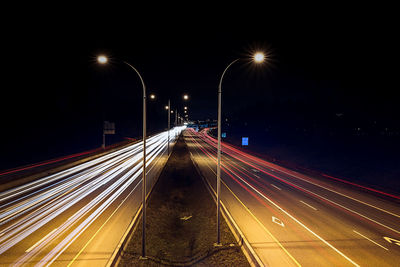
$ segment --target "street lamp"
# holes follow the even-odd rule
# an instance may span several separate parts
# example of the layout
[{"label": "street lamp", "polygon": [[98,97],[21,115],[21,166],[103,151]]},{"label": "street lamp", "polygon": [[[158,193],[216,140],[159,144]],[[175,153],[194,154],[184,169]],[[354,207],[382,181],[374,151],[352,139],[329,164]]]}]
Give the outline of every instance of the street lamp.
[{"label": "street lamp", "polygon": [[103,55],[99,55],[97,58],[98,63],[102,64],[106,64],[108,62],[108,58],[107,57]]},{"label": "street lamp", "polygon": [[[134,70],[139,77],[143,88],[143,171],[142,178],[143,176],[142,185],[142,258],[146,260],[145,245],[145,237],[146,215],[146,88],[143,80],[140,74],[137,69],[127,62],[122,61],[127,65],[133,70]],[[101,64],[105,64],[108,62],[108,58],[103,55],[97,56],[97,61]],[[156,96],[152,95],[152,100]]]},{"label": "street lamp", "polygon": [[263,53],[259,52],[258,52],[254,54],[253,59],[256,63],[260,63],[264,61],[265,57],[265,55]]},{"label": "street lamp", "polygon": [[[220,167],[221,161],[221,111],[222,85],[222,81],[225,74],[229,67],[241,59],[239,58],[234,60],[226,67],[221,76],[218,89],[218,134],[217,157],[217,241],[216,245],[219,246],[221,245],[220,238],[220,189],[221,177],[220,179],[221,173]],[[259,52],[256,52],[253,57],[253,61],[257,63],[261,63],[264,61],[265,57],[263,53]]]},{"label": "street lamp", "polygon": [[189,98],[190,97],[186,94],[182,96],[184,97],[183,98],[184,100],[188,100]]},{"label": "street lamp", "polygon": [[150,94],[150,98],[153,99],[155,99],[156,96],[154,94]]},{"label": "street lamp", "polygon": [[167,154],[169,157],[170,145],[170,118],[171,110],[170,103],[170,99],[168,99],[168,106],[166,106],[167,111],[168,110],[167,114],[168,112],[168,141],[167,150]]}]

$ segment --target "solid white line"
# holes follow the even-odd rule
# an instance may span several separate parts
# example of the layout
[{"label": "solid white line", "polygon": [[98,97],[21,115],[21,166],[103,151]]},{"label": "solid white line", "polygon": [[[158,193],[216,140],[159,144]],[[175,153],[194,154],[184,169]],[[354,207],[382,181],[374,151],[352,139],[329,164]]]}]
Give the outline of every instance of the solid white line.
[{"label": "solid white line", "polygon": [[365,236],[360,233],[356,232],[358,231],[353,230],[353,232],[354,232],[368,240],[373,243],[382,248],[386,250],[390,250],[386,248],[372,240]]},{"label": "solid white line", "polygon": [[[324,189],[342,196],[348,198],[357,202],[376,209],[383,212],[399,218],[400,218],[400,215],[394,213],[386,210],[384,209],[368,203],[345,194],[329,188],[325,186],[319,184],[300,177],[287,171],[283,170],[275,169],[277,171],[286,174],[290,176],[306,182],[316,186]],[[273,171],[275,170],[271,169],[269,170]]]},{"label": "solid white line", "polygon": [[[299,185],[296,186],[299,188],[313,195],[317,196],[342,208],[354,213],[379,225],[383,227],[393,231],[399,234],[400,234],[400,231],[386,225],[368,217],[362,214],[344,206],[318,194],[306,189],[303,187]],[[282,178],[277,178],[284,181],[291,185],[296,185],[294,182],[290,182],[286,179]],[[356,200],[359,202],[375,208],[381,210],[381,209],[363,202]],[[313,184],[313,183],[293,175],[291,175],[291,177],[295,177],[302,180],[309,182],[309,183]],[[264,170],[260,170],[264,173],[268,175],[272,175],[271,174]],[[398,216],[395,214],[393,214],[389,212],[385,211],[386,212],[395,216]],[[340,195],[340,193],[330,190],[330,191],[334,192]],[[251,166],[253,165],[249,163],[245,163]],[[323,188],[325,187],[319,186]],[[341,194],[342,195],[344,196],[346,195]],[[281,172],[285,173],[284,171]],[[352,197],[347,197],[350,198]]]},{"label": "solid white line", "polygon": [[232,173],[246,184],[247,184],[247,186],[253,190],[258,194],[265,199],[284,213],[289,217],[300,225],[305,229],[316,237],[343,257],[355,266],[360,266],[352,260],[347,256],[340,251],[335,247],[321,237],[306,226],[293,216],[286,211],[284,210],[278,205],[259,191],[239,176],[233,173]]},{"label": "solid white line", "polygon": [[282,189],[278,187],[273,184],[270,185],[272,186],[279,190],[283,190]]},{"label": "solid white line", "polygon": [[[362,214],[344,206],[338,203],[320,195],[304,188],[304,187],[297,185],[298,187],[311,194],[317,196],[342,208],[354,213],[379,225],[383,227],[393,231],[399,234],[400,234],[400,231],[399,231],[384,224],[377,221]],[[288,182],[286,179],[280,178],[290,184],[292,183]]]},{"label": "solid white line", "polygon": [[300,200],[300,202],[309,207],[317,211],[318,210],[314,207],[310,205],[305,202]]},{"label": "solid white line", "polygon": [[256,192],[258,194],[265,199],[284,213],[312,234],[324,243],[335,251],[340,255],[350,262],[355,266],[360,266],[339,250],[324,239],[314,232],[309,228],[293,216],[283,209],[278,205],[255,188],[246,181],[244,180],[239,176],[233,173],[231,174],[233,174],[245,183],[250,188]]},{"label": "solid white line", "polygon": [[41,239],[28,249],[24,252],[27,252],[28,253],[32,250],[44,240],[50,235],[58,229],[59,228],[55,228],[54,230],[49,233]]}]

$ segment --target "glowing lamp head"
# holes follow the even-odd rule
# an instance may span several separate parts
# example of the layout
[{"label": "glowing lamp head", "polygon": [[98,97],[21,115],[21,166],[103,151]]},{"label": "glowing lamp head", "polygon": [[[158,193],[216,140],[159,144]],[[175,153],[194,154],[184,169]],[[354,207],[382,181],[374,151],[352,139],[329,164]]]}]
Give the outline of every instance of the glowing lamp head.
[{"label": "glowing lamp head", "polygon": [[186,94],[183,96],[184,100],[188,100],[189,98],[190,97]]},{"label": "glowing lamp head", "polygon": [[153,94],[151,94],[150,97],[150,99],[155,99],[156,96]]},{"label": "glowing lamp head", "polygon": [[185,105],[184,110],[187,110],[187,107]]},{"label": "glowing lamp head", "polygon": [[166,105],[165,108],[167,111],[169,109],[168,105]]},{"label": "glowing lamp head", "polygon": [[253,60],[257,63],[262,63],[264,61],[265,57],[265,55],[263,53],[259,52],[255,54],[253,58]]},{"label": "glowing lamp head", "polygon": [[102,55],[98,56],[97,59],[98,63],[102,64],[106,64],[108,62],[108,58],[106,56]]}]

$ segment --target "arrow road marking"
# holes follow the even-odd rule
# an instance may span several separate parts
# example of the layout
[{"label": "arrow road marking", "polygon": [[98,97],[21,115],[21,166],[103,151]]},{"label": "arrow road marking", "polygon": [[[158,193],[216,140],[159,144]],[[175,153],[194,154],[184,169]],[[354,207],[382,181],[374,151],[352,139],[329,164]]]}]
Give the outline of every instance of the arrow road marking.
[{"label": "arrow road marking", "polygon": [[272,222],[273,222],[283,227],[285,227],[283,222],[279,219],[273,216],[272,217]]},{"label": "arrow road marking", "polygon": [[398,240],[391,238],[387,237],[383,237],[384,239],[390,243],[393,243],[399,246],[400,246],[400,240]]},{"label": "arrow road marking", "polygon": [[189,216],[185,216],[180,218],[180,219],[185,221],[191,218],[193,216],[191,215]]}]

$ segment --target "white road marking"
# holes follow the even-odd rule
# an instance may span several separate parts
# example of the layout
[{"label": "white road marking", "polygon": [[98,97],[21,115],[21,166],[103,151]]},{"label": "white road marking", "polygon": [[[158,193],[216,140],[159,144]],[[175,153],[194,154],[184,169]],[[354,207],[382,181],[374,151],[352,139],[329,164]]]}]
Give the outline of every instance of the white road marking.
[{"label": "white road marking", "polygon": [[354,232],[368,240],[373,243],[382,248],[386,250],[390,250],[386,248],[374,241],[365,236],[358,232],[354,230],[352,231]]},{"label": "white road marking", "polygon": [[324,243],[335,251],[354,265],[359,267],[359,265],[332,245],[309,228],[293,216],[283,209],[278,205],[255,188],[246,181],[244,180],[239,176],[235,174],[236,178],[237,177],[258,194],[269,202],[273,205],[279,209],[289,217],[300,225]]},{"label": "white road marking", "polygon": [[384,239],[390,243],[393,243],[399,246],[400,246],[400,240],[398,240],[391,238],[387,237],[383,237]]},{"label": "white road marking", "polygon": [[283,190],[282,189],[278,187],[273,184],[270,185],[272,186],[279,190]]},{"label": "white road marking", "polygon": [[279,219],[273,216],[272,217],[272,222],[273,222],[283,227],[285,227],[283,222]]},{"label": "white road marking", "polygon": [[351,259],[340,251],[335,247],[325,240],[302,223],[301,222],[286,211],[284,210],[278,205],[260,192],[247,182],[237,175],[234,175],[244,182],[248,186],[262,197],[265,199],[284,213],[289,217],[300,225],[324,243],[331,248],[336,252],[355,266],[360,266],[356,263]]},{"label": "white road marking", "polygon": [[258,170],[253,168],[252,171],[255,172],[261,172]]},{"label": "white road marking", "polygon": [[31,251],[37,246],[50,235],[58,229],[59,228],[55,228],[54,230],[49,233],[41,239],[28,249],[25,252],[29,253]]},{"label": "white road marking", "polygon": [[180,218],[180,219],[185,221],[191,218],[193,216],[191,215],[189,216],[185,216]]},{"label": "white road marking", "polygon": [[[334,190],[327,187],[300,177],[294,174],[284,170],[277,170],[277,171],[288,175],[311,184],[329,191],[337,194],[355,201],[359,203],[363,204],[381,211],[396,217],[400,218],[400,215],[394,213],[386,210],[384,209],[357,199],[345,194]],[[270,171],[275,171],[272,169],[270,169]]]},{"label": "white road marking", "polygon": [[261,177],[255,174],[252,174],[255,176],[260,179],[261,179]]},{"label": "white road marking", "polygon": [[305,202],[300,200],[300,202],[309,207],[312,209],[317,211],[318,210],[314,207]]}]

